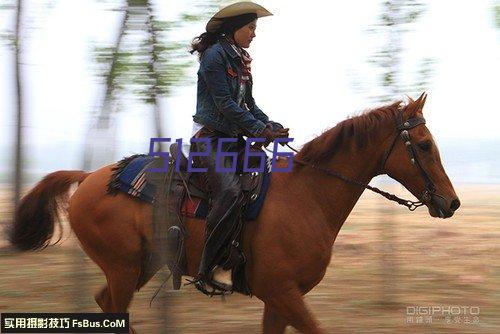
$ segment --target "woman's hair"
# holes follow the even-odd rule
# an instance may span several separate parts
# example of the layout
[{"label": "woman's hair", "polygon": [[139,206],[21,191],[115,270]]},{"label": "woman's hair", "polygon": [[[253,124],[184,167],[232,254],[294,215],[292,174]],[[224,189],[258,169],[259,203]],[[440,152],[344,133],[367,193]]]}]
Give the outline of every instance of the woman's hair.
[{"label": "woman's hair", "polygon": [[221,34],[220,32],[212,33],[214,32],[206,32],[194,38],[191,44],[191,48],[190,53],[193,54],[197,52],[200,59],[204,52],[204,51],[217,42]]},{"label": "woman's hair", "polygon": [[199,36],[194,38],[191,44],[191,49],[189,52],[192,54],[197,52],[200,59],[204,51],[217,42],[220,36],[224,34],[232,38],[235,31],[257,19],[257,14],[253,13],[249,13],[227,18],[225,18],[222,22],[219,29],[215,32],[207,32],[203,33]]}]

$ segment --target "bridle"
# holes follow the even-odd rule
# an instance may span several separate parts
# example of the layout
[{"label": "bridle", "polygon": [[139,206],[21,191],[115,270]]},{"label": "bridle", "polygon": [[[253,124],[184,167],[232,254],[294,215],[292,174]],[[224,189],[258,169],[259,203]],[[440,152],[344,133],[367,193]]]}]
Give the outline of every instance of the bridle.
[{"label": "bridle", "polygon": [[425,187],[420,198],[422,202],[430,202],[432,195],[436,195],[434,184],[428,174],[422,166],[416,149],[411,141],[409,130],[426,123],[425,119],[422,117],[413,117],[403,122],[402,117],[402,111],[398,115],[398,119],[396,127],[398,133],[395,137],[388,151],[384,155],[381,167],[381,171],[385,171],[385,165],[399,136],[402,139],[405,145],[410,162],[415,165],[425,183]]},{"label": "bridle", "polygon": [[[424,117],[413,117],[403,122],[403,112],[399,111],[396,123],[396,134],[389,149],[384,153],[380,169],[381,172],[384,171],[386,163],[392,152],[398,138],[402,139],[405,145],[411,163],[416,166],[419,171],[421,176],[425,182],[425,188],[421,195],[419,201],[405,200],[395,195],[381,190],[368,184],[351,179],[346,177],[341,174],[334,171],[294,157],[292,162],[302,165],[307,166],[320,171],[326,174],[337,178],[349,183],[361,186],[383,196],[388,199],[406,207],[411,211],[430,202],[433,196],[440,196],[436,194],[434,184],[420,162],[417,152],[411,140],[409,130],[426,123]],[[299,152],[286,143],[288,147],[297,153]]]}]

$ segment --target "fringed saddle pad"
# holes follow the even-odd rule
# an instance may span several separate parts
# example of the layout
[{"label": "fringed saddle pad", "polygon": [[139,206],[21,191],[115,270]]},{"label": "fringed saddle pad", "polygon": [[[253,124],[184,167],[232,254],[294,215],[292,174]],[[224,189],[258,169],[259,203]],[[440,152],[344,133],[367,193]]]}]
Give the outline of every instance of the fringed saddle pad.
[{"label": "fringed saddle pad", "polygon": [[146,176],[146,172],[150,164],[154,161],[155,157],[142,154],[138,154],[120,160],[113,169],[113,174],[108,184],[108,193],[115,194],[119,191],[121,191],[150,203],[154,203],[155,186],[147,182]]}]

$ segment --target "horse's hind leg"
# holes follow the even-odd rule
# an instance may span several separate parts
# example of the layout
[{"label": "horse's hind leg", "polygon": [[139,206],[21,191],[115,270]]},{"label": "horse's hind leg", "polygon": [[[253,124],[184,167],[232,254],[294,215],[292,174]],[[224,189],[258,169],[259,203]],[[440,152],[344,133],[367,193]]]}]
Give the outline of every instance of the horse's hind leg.
[{"label": "horse's hind leg", "polygon": [[[104,288],[101,292],[103,297],[104,306],[108,306],[106,302],[110,301],[111,311],[117,313],[126,313],[138,283],[140,272],[140,265],[128,265],[126,266],[115,266],[106,272],[106,276],[108,283],[108,289]],[[130,326],[130,333],[135,333],[135,331]]]},{"label": "horse's hind leg", "polygon": [[[99,292],[95,294],[95,300],[102,310],[103,312],[114,313],[123,313],[127,312],[128,307],[132,299],[134,293],[136,289],[140,271],[137,266],[135,267],[132,266],[128,267],[119,267],[112,269],[108,269],[106,272],[106,276],[108,283],[107,285],[103,286]],[[130,333],[135,333],[132,327],[130,327]]]},{"label": "horse's hind leg", "polygon": [[281,334],[285,333],[285,329],[288,324],[287,320],[277,313],[266,303],[264,310],[263,325],[263,334]]},{"label": "horse's hind leg", "polygon": [[140,272],[139,267],[131,267],[114,268],[106,273],[111,300],[111,304],[113,312],[126,312],[131,301],[136,288]]}]

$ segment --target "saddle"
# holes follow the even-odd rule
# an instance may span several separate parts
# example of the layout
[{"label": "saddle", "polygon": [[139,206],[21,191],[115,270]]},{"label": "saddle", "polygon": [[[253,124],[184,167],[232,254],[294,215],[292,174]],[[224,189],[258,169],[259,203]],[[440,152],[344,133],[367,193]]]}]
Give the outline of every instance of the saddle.
[{"label": "saddle", "polygon": [[[165,180],[166,184],[165,190],[167,198],[168,218],[168,224],[169,228],[167,234],[168,249],[170,253],[170,259],[167,263],[173,277],[173,289],[180,289],[182,276],[187,275],[186,256],[186,250],[184,244],[186,233],[185,221],[186,217],[204,219],[209,211],[211,203],[205,185],[205,174],[197,172],[187,172],[188,161],[182,150],[178,151],[177,142],[170,145],[169,171]],[[244,196],[242,212],[242,218],[238,223],[237,231],[242,231],[244,222],[256,218],[262,206],[269,183],[270,177],[270,162],[268,158],[266,172],[239,173],[241,185]],[[244,268],[246,260],[241,247],[241,240],[242,236],[240,232],[233,236],[232,241],[226,250],[227,260],[223,267],[233,268],[233,290],[247,295],[251,293],[244,277]],[[259,161],[249,159],[249,167],[254,168],[259,167]],[[242,171],[242,165],[243,157],[238,156],[237,171]],[[178,165],[179,172],[175,171]],[[175,161],[177,156],[180,161]]]},{"label": "saddle", "polygon": [[[182,149],[179,158],[180,173],[173,173],[173,177],[175,181],[181,181],[185,180],[190,181],[184,184],[187,188],[188,192],[190,196],[204,199],[208,199],[208,195],[205,189],[203,177],[204,177],[204,173],[191,173],[187,172],[188,161]],[[259,194],[262,186],[263,174],[261,173],[251,172],[253,173],[240,173],[240,180],[243,192],[246,193],[251,201],[255,201]],[[176,142],[170,145],[169,152],[170,150],[169,170],[174,168],[176,164],[175,156],[177,156],[178,146]],[[256,162],[250,159],[249,166],[250,168],[254,168],[258,166]],[[242,170],[242,159],[238,158],[237,170]]]}]

